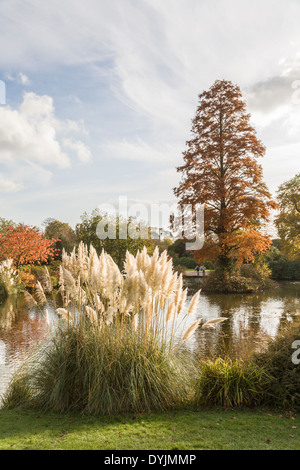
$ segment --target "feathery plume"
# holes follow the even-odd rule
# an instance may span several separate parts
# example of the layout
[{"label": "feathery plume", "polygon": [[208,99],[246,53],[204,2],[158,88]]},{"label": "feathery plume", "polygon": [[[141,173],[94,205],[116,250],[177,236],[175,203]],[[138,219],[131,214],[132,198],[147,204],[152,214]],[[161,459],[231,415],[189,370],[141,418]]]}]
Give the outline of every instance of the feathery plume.
[{"label": "feathery plume", "polygon": [[166,316],[166,322],[170,321],[173,316],[175,312],[175,306],[173,302],[171,302],[168,308]]},{"label": "feathery plume", "polygon": [[92,307],[88,306],[86,306],[85,309],[87,314],[89,318],[92,322],[97,324],[98,322],[98,317],[97,313]]},{"label": "feathery plume", "polygon": [[110,306],[107,311],[106,324],[108,326],[113,322],[114,312],[114,308]]},{"label": "feathery plume", "polygon": [[193,297],[190,303],[187,313],[188,316],[192,315],[195,311],[197,307],[197,303],[199,299],[200,293],[201,291],[199,290]]},{"label": "feathery plume", "polygon": [[38,280],[35,288],[35,292],[37,299],[37,303],[42,306],[47,304],[47,299],[45,295],[44,291],[40,282]]},{"label": "feathery plume", "polygon": [[217,324],[222,322],[228,319],[227,317],[221,317],[214,319],[210,320],[203,324],[202,328],[209,328],[213,327]]},{"label": "feathery plume", "polygon": [[177,308],[177,314],[179,315],[182,311],[183,308],[187,297],[188,289],[187,287],[184,291],[183,289]]},{"label": "feathery plume", "polygon": [[139,317],[138,313],[136,313],[133,318],[133,323],[132,321],[134,331],[137,331],[139,324]]},{"label": "feathery plume", "polygon": [[35,307],[38,305],[38,304],[32,295],[27,291],[23,291],[23,295],[24,295],[25,302],[28,308]]},{"label": "feathery plume", "polygon": [[72,316],[69,310],[68,310],[64,308],[57,308],[56,311],[56,313],[60,316],[64,318],[72,318]]},{"label": "feathery plume", "polygon": [[183,342],[187,341],[193,334],[199,326],[201,322],[201,320],[197,320],[188,328],[182,338]]}]

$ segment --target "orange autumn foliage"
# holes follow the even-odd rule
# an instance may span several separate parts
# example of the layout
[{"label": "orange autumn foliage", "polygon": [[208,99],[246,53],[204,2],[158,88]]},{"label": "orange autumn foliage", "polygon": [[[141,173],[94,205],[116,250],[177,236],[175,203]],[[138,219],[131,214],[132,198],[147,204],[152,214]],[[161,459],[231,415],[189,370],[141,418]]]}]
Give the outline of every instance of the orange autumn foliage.
[{"label": "orange autumn foliage", "polygon": [[20,224],[16,226],[10,225],[4,228],[0,236],[0,260],[9,259],[13,259],[14,264],[17,268],[22,265],[35,264],[40,264],[49,260],[52,259],[55,253],[55,247],[52,246],[56,240],[54,239],[49,240],[45,236],[37,227]]},{"label": "orange autumn foliage", "polygon": [[184,164],[176,169],[182,174],[181,183],[173,191],[180,200],[180,204],[203,204],[205,209],[205,246],[194,254],[198,261],[205,259],[218,259],[221,265],[227,265],[232,258],[238,263],[252,260],[254,256],[267,250],[271,243],[270,237],[261,232],[263,223],[269,221],[270,211],[277,207],[263,180],[262,166],[256,161],[265,154],[265,148],[256,135],[256,131],[250,123],[250,115],[246,111],[246,106],[239,87],[234,85],[229,81],[216,81],[210,89],[199,95],[199,103],[196,114],[192,122],[192,138],[187,143],[187,149],[184,153]]}]

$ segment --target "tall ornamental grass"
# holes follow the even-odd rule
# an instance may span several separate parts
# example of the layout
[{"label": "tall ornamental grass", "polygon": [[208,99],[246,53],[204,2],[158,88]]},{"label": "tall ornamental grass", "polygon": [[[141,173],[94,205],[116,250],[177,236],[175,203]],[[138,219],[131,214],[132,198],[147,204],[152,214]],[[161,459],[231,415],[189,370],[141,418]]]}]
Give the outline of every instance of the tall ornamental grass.
[{"label": "tall ornamental grass", "polygon": [[264,368],[257,365],[250,361],[234,361],[228,358],[219,358],[214,361],[202,361],[197,384],[195,388],[195,407],[203,406],[239,407],[244,406],[250,407],[260,405],[264,399],[264,390],[269,381],[269,377]]},{"label": "tall ornamental grass", "polygon": [[300,341],[300,325],[299,321],[295,321],[295,323],[287,324],[280,332],[275,339],[271,339],[267,347],[264,351],[254,355],[254,360],[257,365],[265,368],[270,377],[269,381],[265,390],[265,400],[266,404],[292,409],[300,410],[300,368],[299,359],[300,353],[299,349]]},{"label": "tall ornamental grass", "polygon": [[69,255],[64,252],[60,270],[59,289],[52,308],[44,291],[51,292],[51,280],[45,271],[43,285],[38,282],[33,296],[26,291],[24,295],[32,308],[43,307],[50,316],[51,308],[59,319],[47,344],[37,350],[30,360],[16,373],[4,398],[5,405],[9,407],[19,405],[58,411],[78,410],[90,414],[105,414],[159,410],[181,406],[190,399],[192,391],[191,387],[194,376],[193,358],[185,348],[187,342],[197,329],[209,327],[225,319],[219,318],[205,323],[193,317],[198,305],[200,291],[194,295],[188,307],[186,305],[187,289],[183,288],[182,276],[174,272],[172,263],[165,252],[160,255],[157,248],[151,258],[145,249],[134,256],[127,252],[123,273],[104,250],[99,257],[92,245],[89,249],[83,243]]},{"label": "tall ornamental grass", "polygon": [[13,289],[17,283],[17,275],[15,270],[13,266],[13,260],[11,259],[7,259],[0,262],[0,284],[2,292],[2,296],[4,300]]},{"label": "tall ornamental grass", "polygon": [[164,410],[184,406],[191,397],[191,378],[192,364],[187,357],[172,354],[162,346],[149,339],[146,343],[129,330],[121,337],[115,334],[115,329],[100,330],[84,320],[80,320],[76,325],[70,323],[63,328],[58,327],[50,341],[35,351],[30,358],[15,375],[12,383],[4,399],[4,405],[9,408],[19,406],[42,410],[51,410],[55,412],[77,411],[92,415],[102,415],[129,412],[145,412],[153,410]]}]

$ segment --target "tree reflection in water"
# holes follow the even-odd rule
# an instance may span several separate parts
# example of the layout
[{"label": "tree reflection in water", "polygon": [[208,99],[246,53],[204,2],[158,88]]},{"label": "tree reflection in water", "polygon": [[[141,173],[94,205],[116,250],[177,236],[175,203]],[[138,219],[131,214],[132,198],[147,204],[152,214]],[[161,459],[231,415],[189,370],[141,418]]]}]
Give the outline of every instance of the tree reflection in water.
[{"label": "tree reflection in water", "polygon": [[[260,350],[266,345],[268,340],[275,337],[278,333],[287,323],[300,320],[300,282],[287,282],[278,284],[277,288],[251,294],[222,294],[202,293],[200,299],[198,310],[195,314],[195,318],[203,315],[205,321],[217,316],[228,317],[227,321],[218,325],[212,330],[199,330],[196,335],[191,346],[201,357],[215,357],[228,354],[233,358],[239,358],[246,357],[254,351]],[[189,279],[190,294],[192,295],[193,289],[200,288],[196,279],[194,287]]]},{"label": "tree reflection in water", "polygon": [[6,385],[12,372],[18,365],[32,346],[45,339],[49,330],[45,314],[38,309],[27,309],[24,304],[23,295],[18,296],[12,296],[7,299],[5,303],[0,306],[0,394],[3,393]]},{"label": "tree reflection in water", "polygon": [[[192,337],[187,346],[202,357],[213,357],[228,354],[233,358],[242,358],[248,355],[253,351],[261,349],[269,338],[274,338],[278,332],[287,322],[300,320],[300,282],[279,284],[279,288],[253,294],[201,294],[198,308],[194,315],[189,318],[190,324],[202,316],[204,322],[217,317],[227,317],[228,320],[208,330],[200,330]],[[36,308],[27,309],[24,304],[23,295],[10,297],[0,308],[0,394],[3,392],[11,373],[30,348],[46,338],[49,333],[49,320],[53,323],[52,312],[41,311]],[[199,284],[196,278],[194,284],[189,279],[189,295],[186,302],[189,303],[194,291],[199,289]]]}]

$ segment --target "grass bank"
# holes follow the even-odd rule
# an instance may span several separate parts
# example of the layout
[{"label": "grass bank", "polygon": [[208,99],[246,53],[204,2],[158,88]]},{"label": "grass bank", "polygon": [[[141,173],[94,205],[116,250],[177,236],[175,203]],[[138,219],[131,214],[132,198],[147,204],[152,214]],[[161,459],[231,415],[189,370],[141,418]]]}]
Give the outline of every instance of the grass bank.
[{"label": "grass bank", "polygon": [[149,414],[127,415],[101,418],[91,417],[83,417],[77,414],[68,414],[60,415],[49,413],[41,413],[19,410],[8,410],[0,409],[0,450],[161,450],[300,450],[300,415],[296,415],[290,412],[270,411],[265,409],[247,410],[225,410],[207,409],[199,411],[183,411]]}]

